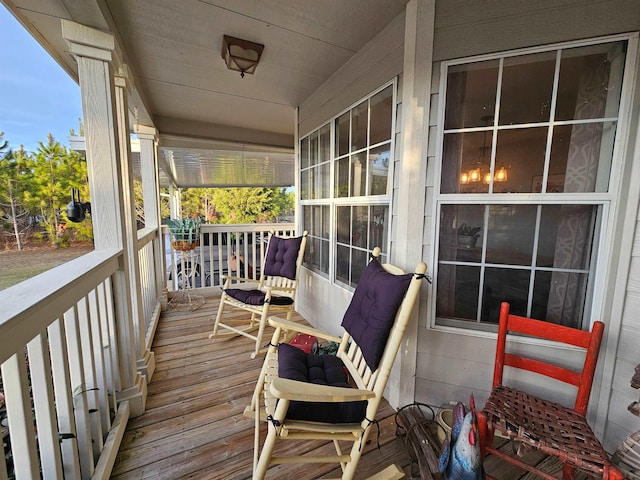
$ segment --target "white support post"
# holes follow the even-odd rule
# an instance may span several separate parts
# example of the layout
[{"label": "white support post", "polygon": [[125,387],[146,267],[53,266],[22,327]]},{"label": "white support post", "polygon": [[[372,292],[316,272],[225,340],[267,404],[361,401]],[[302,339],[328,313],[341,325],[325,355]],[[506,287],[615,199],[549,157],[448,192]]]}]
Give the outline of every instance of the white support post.
[{"label": "white support post", "polygon": [[[153,357],[146,346],[146,326],[143,310],[139,259],[137,241],[137,220],[135,206],[133,174],[133,168],[131,160],[129,117],[128,112],[128,99],[130,87],[128,75],[128,70],[125,65],[120,65],[114,77],[115,89],[115,99],[120,151],[120,159],[123,191],[125,237],[125,251],[128,257],[129,269],[129,276],[133,318],[132,319],[136,352],[136,363],[137,371],[149,381],[155,367]],[[153,362],[150,368],[149,361]]]},{"label": "white support post", "polygon": [[170,218],[176,219],[181,217],[181,208],[180,189],[170,185],[169,196],[170,194]]},{"label": "white support post", "polygon": [[[117,396],[118,401],[129,400],[132,417],[144,413],[146,397],[146,383],[137,370],[136,323],[139,307],[132,295],[135,290],[136,263],[137,253],[135,249],[137,238],[132,216],[131,191],[129,183],[127,150],[129,152],[128,131],[128,120],[126,106],[126,85],[115,88],[112,74],[113,52],[115,48],[115,41],[112,35],[68,20],[62,20],[62,34],[77,61],[85,130],[87,164],[89,172],[95,250],[110,248],[122,249],[121,268],[113,275],[113,286],[120,381],[121,389]],[[124,71],[119,70],[121,78]]]},{"label": "white support post", "polygon": [[[158,235],[154,241],[153,250],[157,259],[164,259],[161,230],[161,220],[157,153],[158,137],[155,128],[143,126],[137,126],[137,136],[140,141],[140,154],[144,209],[146,227],[158,229]],[[157,296],[161,296],[165,285],[164,276],[164,265],[156,265],[156,292]]]},{"label": "white support post", "polygon": [[[435,0],[410,0],[406,7],[404,64],[403,68],[401,142],[401,161],[396,164],[399,168],[399,182],[396,212],[411,212],[411,215],[405,214],[397,215],[397,239],[394,251],[394,263],[412,270],[419,261],[423,261],[421,249],[416,249],[415,245],[423,245],[423,222],[415,219],[424,217],[426,209],[427,145],[429,122],[435,10]],[[404,337],[405,341],[393,369],[389,382],[389,401],[392,406],[397,407],[413,402],[415,395],[415,385],[418,327],[418,308],[408,326]]]},{"label": "white support post", "polygon": [[[165,269],[163,241],[161,227],[160,203],[157,158],[157,148],[158,138],[156,128],[138,125],[135,130],[140,143],[140,156],[143,197],[143,205],[145,221],[145,227],[156,229],[157,233],[152,243],[153,255],[155,262],[154,267],[155,273],[154,282],[155,298],[161,300],[165,283],[164,273]],[[145,343],[145,332],[141,332],[143,354],[138,365],[139,371],[147,377],[149,382],[155,369],[155,358],[153,352],[149,350],[150,346]]]}]

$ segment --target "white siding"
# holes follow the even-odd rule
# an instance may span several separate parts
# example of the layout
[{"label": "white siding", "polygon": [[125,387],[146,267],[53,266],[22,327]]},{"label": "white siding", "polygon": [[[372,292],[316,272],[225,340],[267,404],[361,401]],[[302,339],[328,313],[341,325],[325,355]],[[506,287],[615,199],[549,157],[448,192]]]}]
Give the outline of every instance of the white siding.
[{"label": "white siding", "polygon": [[[461,0],[437,2],[434,56],[435,60],[449,59],[619,33],[640,30],[640,9],[636,0],[594,1],[577,1],[565,0],[545,3],[521,1],[494,1],[475,4]],[[453,400],[466,399],[472,391],[481,406],[485,401],[491,383],[494,348],[494,336],[461,334],[454,331],[437,331],[429,328],[430,318],[421,317],[417,364],[416,399],[437,405]],[[596,412],[604,410],[604,418],[600,420],[603,443],[607,451],[613,451],[628,434],[640,428],[640,421],[627,412],[627,405],[638,398],[638,392],[629,387],[629,382],[635,365],[640,364],[640,317],[636,314],[640,309],[640,237],[636,234],[622,319],[604,318],[607,328],[604,335],[615,339],[619,338],[619,343],[603,347],[599,368],[600,373],[604,368],[605,358],[615,357],[612,379],[601,373],[594,386],[590,411],[590,422],[595,423]],[[631,112],[631,145],[625,154],[626,162],[631,162],[638,111]],[[437,144],[434,140],[437,123],[433,114],[430,123],[430,169]],[[426,226],[423,248],[428,252],[433,237]],[[610,278],[619,280],[627,277],[613,266]],[[432,114],[438,111],[438,92],[434,91],[432,97]],[[626,189],[621,198],[635,201],[636,195],[627,195]],[[551,388],[537,383],[535,388],[542,392]],[[628,235],[621,224],[614,233]],[[436,91],[440,83],[435,77],[431,84]],[[637,204],[624,205],[626,209],[637,210]],[[425,226],[433,225],[433,218],[425,218]],[[428,175],[428,188],[433,186],[433,177]],[[611,283],[611,289],[626,288],[623,282],[619,287]],[[434,64],[434,78],[440,69]],[[431,195],[428,204],[433,205]]]},{"label": "white siding", "polygon": [[[440,60],[455,58],[640,30],[640,11],[637,0],[559,0],[552,2],[531,2],[527,0],[492,0],[474,3],[463,0],[436,1],[433,65],[429,119],[423,130],[428,137],[425,191],[415,192],[416,204],[426,198],[425,214],[417,221],[423,222],[422,238],[409,239],[410,244],[421,250],[422,257],[431,267],[434,223],[434,196],[437,150],[438,109],[441,100],[439,93]],[[633,369],[640,361],[640,258],[640,234],[636,230],[630,269],[627,273],[623,249],[616,249],[616,257],[607,278],[606,310],[611,314],[603,319],[607,325],[605,336],[613,340],[603,347],[589,415],[608,451],[613,451],[627,435],[640,428],[640,420],[630,414],[626,407],[640,395],[628,385]],[[432,291],[425,285],[419,304],[415,389],[415,399],[435,405],[467,399],[472,392],[480,406],[490,391],[496,335],[432,327]],[[393,183],[393,216],[392,245],[398,241],[396,228],[398,215],[411,214],[399,211],[395,201],[400,187],[398,163],[403,155],[400,148],[402,110],[409,107],[402,104],[404,19],[402,14],[300,106],[299,131],[303,135],[317,127],[396,75],[400,75],[396,132],[396,165]],[[312,323],[335,333],[352,294],[305,270],[301,279],[299,310]],[[623,210],[637,218],[637,195],[630,195],[635,187],[626,185],[621,198],[628,203],[622,206],[617,225],[611,235],[619,246],[634,226],[624,225]],[[629,113],[630,141],[623,155],[627,164],[625,173],[635,172],[640,158],[634,151],[640,104],[636,97],[633,110]],[[565,393],[556,391],[549,385],[536,383],[535,388],[561,399]],[[557,356],[572,361],[572,351],[563,351]],[[416,77],[417,83],[430,80]],[[616,297],[608,291],[619,291]]]},{"label": "white siding", "polygon": [[640,419],[633,417],[627,408],[630,403],[639,399],[640,392],[631,388],[630,381],[636,367],[640,362],[640,318],[638,314],[640,310],[640,247],[638,230],[636,226],[636,231],[623,312],[621,329],[613,373],[612,386],[609,399],[609,407],[604,443],[613,446],[618,446],[630,432],[640,429]]},{"label": "white siding", "polygon": [[[298,129],[301,137],[322,125],[357,101],[402,73],[403,64],[404,14],[401,14],[347,63],[300,106]],[[326,279],[303,268],[298,288],[300,292],[297,308],[301,314],[313,324],[322,329],[336,334],[341,333],[340,324],[353,292],[332,284]],[[396,145],[396,158],[398,149]],[[394,177],[394,190],[396,185]]]},{"label": "white siding", "polygon": [[301,137],[322,125],[330,119],[402,72],[403,62],[404,14],[401,14],[388,25],[383,31],[356,54],[307,99],[303,103],[299,109],[299,132]]},{"label": "white siding", "polygon": [[640,10],[637,0],[558,0],[538,2],[527,0],[491,0],[479,2],[470,2],[466,0],[437,1],[436,11],[434,60],[441,60],[457,58],[499,51],[633,31],[638,30],[640,23]]}]

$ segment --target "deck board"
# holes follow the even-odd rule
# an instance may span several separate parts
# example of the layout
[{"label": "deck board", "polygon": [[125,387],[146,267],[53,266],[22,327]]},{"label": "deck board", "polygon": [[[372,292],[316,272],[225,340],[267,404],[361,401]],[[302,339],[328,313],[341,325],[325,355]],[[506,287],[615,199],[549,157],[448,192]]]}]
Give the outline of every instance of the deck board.
[{"label": "deck board", "polygon": [[[241,414],[249,402],[262,363],[262,359],[250,359],[254,343],[243,337],[212,340],[208,338],[218,306],[219,297],[208,297],[205,305],[193,312],[169,310],[162,314],[152,348],[155,355],[156,369],[149,385],[145,414],[129,420],[111,477],[115,480],[144,479],[168,480],[183,479],[250,479],[252,474],[254,422]],[[384,401],[377,415],[380,431],[379,439],[374,425],[358,468],[356,479],[365,479],[393,463],[404,469],[407,478],[411,478],[411,462],[403,441],[396,436],[395,411]],[[291,478],[298,480],[313,480],[324,476],[340,477],[339,467],[329,464],[279,465],[269,469],[266,479]],[[488,458],[487,465],[500,480],[517,480],[527,472],[507,468],[494,458]],[[291,447],[300,452],[327,452],[334,447],[326,442],[315,441]],[[298,315],[293,318],[302,321]]]}]

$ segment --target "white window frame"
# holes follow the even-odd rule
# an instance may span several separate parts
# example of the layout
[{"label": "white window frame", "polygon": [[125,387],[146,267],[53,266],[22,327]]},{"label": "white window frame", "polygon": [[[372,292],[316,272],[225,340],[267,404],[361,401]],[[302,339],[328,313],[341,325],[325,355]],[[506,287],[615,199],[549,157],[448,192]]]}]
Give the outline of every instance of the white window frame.
[{"label": "white window frame", "polygon": [[[388,206],[387,247],[391,249],[391,240],[393,209],[392,201],[393,197],[394,160],[395,156],[397,104],[397,97],[398,93],[397,78],[394,78],[356,101],[317,127],[299,136],[298,145],[298,152],[302,140],[320,129],[329,123],[330,127],[330,193],[329,198],[301,200],[301,193],[297,194],[301,212],[302,223],[304,227],[304,206],[329,206],[330,214],[329,259],[329,271],[325,273],[317,269],[304,264],[304,268],[335,285],[348,290],[354,290],[355,287],[346,284],[336,278],[337,228],[337,222],[336,206]],[[370,99],[390,86],[392,91],[391,129],[389,143],[390,149],[387,182],[387,193],[383,195],[371,195],[339,197],[335,196],[335,175],[337,158],[335,140],[336,136],[335,123],[340,116],[353,109],[364,101]],[[391,254],[386,250],[383,254],[383,261]],[[370,149],[368,137],[366,150]],[[368,136],[371,131],[368,127]],[[370,122],[370,110],[369,117],[367,121]],[[301,164],[299,157],[297,162]]]},{"label": "white window frame", "polygon": [[[599,229],[594,238],[593,255],[591,262],[582,328],[589,329],[595,320],[603,319],[605,288],[613,260],[611,234],[621,231],[615,226],[619,205],[624,200],[620,191],[622,174],[625,160],[624,156],[629,136],[632,89],[636,80],[634,72],[638,49],[638,32],[554,44],[470,57],[441,62],[440,73],[437,138],[435,162],[433,216],[434,224],[432,243],[433,273],[432,297],[429,303],[430,311],[428,327],[435,330],[483,336],[498,329],[496,325],[478,322],[445,320],[439,323],[436,317],[438,268],[441,206],[445,204],[526,204],[533,205],[556,204],[581,204],[598,205],[601,217]],[[445,127],[446,91],[448,68],[452,66],[524,55],[578,47],[585,47],[617,41],[627,41],[627,47],[620,100],[611,166],[608,192],[577,193],[568,198],[566,194],[507,193],[475,194],[470,193],[440,194]],[[548,173],[545,168],[544,183]],[[524,123],[516,127],[528,127]]]}]

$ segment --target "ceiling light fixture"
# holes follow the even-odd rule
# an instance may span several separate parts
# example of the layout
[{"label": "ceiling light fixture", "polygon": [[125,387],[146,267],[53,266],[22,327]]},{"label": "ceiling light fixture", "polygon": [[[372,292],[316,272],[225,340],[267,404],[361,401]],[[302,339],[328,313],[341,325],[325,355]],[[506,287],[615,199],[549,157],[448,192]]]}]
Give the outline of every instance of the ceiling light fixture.
[{"label": "ceiling light fixture", "polygon": [[222,48],[222,58],[224,59],[228,69],[240,72],[243,79],[246,73],[253,74],[257,66],[264,48],[264,45],[225,35],[224,34]]}]

